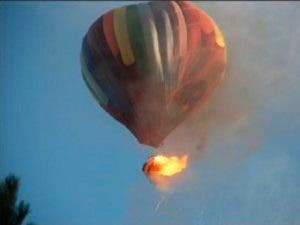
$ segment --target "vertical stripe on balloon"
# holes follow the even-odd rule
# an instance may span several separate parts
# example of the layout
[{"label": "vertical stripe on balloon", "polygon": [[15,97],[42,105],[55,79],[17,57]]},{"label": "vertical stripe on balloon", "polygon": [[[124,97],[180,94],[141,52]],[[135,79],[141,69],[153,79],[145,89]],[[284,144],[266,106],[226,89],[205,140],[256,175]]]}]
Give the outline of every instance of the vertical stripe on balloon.
[{"label": "vertical stripe on balloon", "polygon": [[155,25],[153,14],[152,14],[150,6],[147,4],[139,4],[138,7],[140,18],[143,25],[143,31],[145,39],[145,45],[149,66],[148,65],[149,70],[148,73],[152,76],[156,76],[158,80],[162,81],[164,80],[161,61],[157,31]]},{"label": "vertical stripe on balloon", "polygon": [[180,7],[177,3],[173,1],[172,4],[174,9],[177,26],[174,32],[178,32],[178,40],[176,48],[176,56],[178,53],[178,58],[177,77],[177,82],[179,83],[183,80],[186,63],[187,57],[186,59],[187,43],[187,28],[185,19],[182,11]]},{"label": "vertical stripe on balloon", "polygon": [[152,65],[149,65],[149,61],[146,53],[145,42],[145,36],[143,30],[143,25],[139,15],[138,9],[138,5],[131,5],[127,7],[127,9],[126,20],[129,38],[133,53],[136,60],[135,61],[140,72],[145,75],[151,75],[147,72],[149,71],[148,67]]},{"label": "vertical stripe on balloon", "polygon": [[113,20],[114,28],[119,49],[120,49],[121,57],[124,64],[128,66],[134,63],[135,60],[129,40],[127,27],[126,22],[126,7],[122,7],[122,8],[115,9],[113,13]]},{"label": "vertical stripe on balloon", "polygon": [[108,100],[103,91],[102,91],[100,86],[95,83],[95,81],[93,77],[88,69],[83,55],[81,53],[80,57],[82,72],[83,77],[88,86],[91,91],[93,95],[100,104],[107,104]]},{"label": "vertical stripe on balloon", "polygon": [[103,22],[102,20],[103,29],[106,41],[113,55],[116,56],[119,52],[119,50],[117,42],[115,35],[113,19],[113,10],[112,10],[107,13],[103,15]]},{"label": "vertical stripe on balloon", "polygon": [[184,16],[179,6],[176,2],[172,1],[171,4],[173,8],[174,14],[175,17],[174,17],[176,25],[175,25],[174,29],[175,31],[173,32],[178,32],[178,39],[176,45],[175,55],[177,55],[180,57],[184,56],[187,46],[187,30]]},{"label": "vertical stripe on balloon", "polygon": [[200,46],[201,40],[201,24],[199,19],[199,15],[198,11],[196,7],[190,3],[185,1],[178,2],[184,15],[187,28],[187,35],[188,53],[192,52],[196,52]]},{"label": "vertical stripe on balloon", "polygon": [[174,60],[173,50],[174,46],[172,26],[171,25],[170,19],[168,15],[163,6],[162,2],[150,2],[149,4],[151,7],[152,12],[154,16],[155,24],[157,31],[160,51],[163,70],[164,82],[165,83],[166,95],[172,86],[172,78],[174,71],[173,69],[174,65]]},{"label": "vertical stripe on balloon", "polygon": [[190,81],[189,76],[189,72],[195,63],[197,58],[201,55],[202,30],[201,31],[200,15],[197,8],[192,4],[190,2],[184,1],[180,1],[176,3],[178,3],[184,15],[187,29],[187,49],[185,59],[185,63],[184,61],[185,67],[180,82],[181,82],[185,83]]}]

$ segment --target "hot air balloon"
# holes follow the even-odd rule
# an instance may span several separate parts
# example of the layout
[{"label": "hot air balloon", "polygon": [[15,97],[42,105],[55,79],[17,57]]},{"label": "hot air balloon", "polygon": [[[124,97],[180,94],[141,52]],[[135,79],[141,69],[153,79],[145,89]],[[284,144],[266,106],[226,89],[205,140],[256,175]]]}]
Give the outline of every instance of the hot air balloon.
[{"label": "hot air balloon", "polygon": [[208,100],[224,75],[226,60],[226,48],[222,34],[215,22],[201,9],[186,1],[156,1],[154,2],[135,4],[114,9],[104,14],[93,23],[83,39],[81,53],[81,66],[83,78],[88,88],[101,107],[130,130],[140,143],[155,147],[161,145],[165,137],[189,115],[195,110],[199,110]]}]

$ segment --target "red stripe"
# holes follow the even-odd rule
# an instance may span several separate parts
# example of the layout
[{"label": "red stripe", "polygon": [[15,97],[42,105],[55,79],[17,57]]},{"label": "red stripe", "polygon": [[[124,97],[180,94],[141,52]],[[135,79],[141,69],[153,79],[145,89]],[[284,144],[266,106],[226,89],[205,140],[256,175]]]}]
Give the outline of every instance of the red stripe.
[{"label": "red stripe", "polygon": [[116,56],[120,53],[117,43],[114,29],[113,22],[113,10],[111,10],[103,16],[103,28],[106,41],[108,44],[111,51],[114,56]]},{"label": "red stripe", "polygon": [[184,56],[187,46],[187,32],[185,20],[184,16],[178,4],[172,1],[171,4],[172,10],[174,14],[174,19],[175,25],[173,28],[177,33],[178,37],[175,50],[175,56]]},{"label": "red stripe", "polygon": [[194,51],[198,48],[199,48],[201,41],[201,27],[200,16],[197,7],[190,3],[185,1],[181,1],[177,2],[181,8],[185,18],[185,21],[187,25],[187,32],[188,52],[193,51]]}]

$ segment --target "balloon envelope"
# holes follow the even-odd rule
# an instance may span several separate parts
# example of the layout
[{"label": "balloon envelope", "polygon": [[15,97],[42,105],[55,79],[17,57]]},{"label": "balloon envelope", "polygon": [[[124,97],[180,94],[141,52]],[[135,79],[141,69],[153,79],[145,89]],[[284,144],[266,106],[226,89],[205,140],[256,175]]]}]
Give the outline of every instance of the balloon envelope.
[{"label": "balloon envelope", "polygon": [[92,24],[82,42],[81,61],[82,75],[89,89],[102,108],[128,128],[141,143],[156,147],[160,145],[165,137],[190,114],[193,110],[198,109],[208,100],[224,75],[226,60],[225,44],[222,34],[213,20],[199,8],[186,1],[159,1],[132,5],[114,9],[104,14]]}]

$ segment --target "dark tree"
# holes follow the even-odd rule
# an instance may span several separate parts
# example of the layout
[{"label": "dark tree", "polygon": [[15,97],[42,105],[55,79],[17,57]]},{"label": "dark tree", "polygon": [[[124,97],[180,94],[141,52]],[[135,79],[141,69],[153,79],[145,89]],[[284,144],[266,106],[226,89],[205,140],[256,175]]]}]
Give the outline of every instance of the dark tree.
[{"label": "dark tree", "polygon": [[28,214],[30,209],[29,204],[23,201],[20,201],[17,205],[17,199],[19,187],[19,179],[14,175],[8,175],[0,184],[0,225],[21,225]]}]

